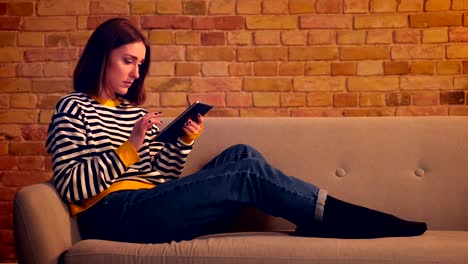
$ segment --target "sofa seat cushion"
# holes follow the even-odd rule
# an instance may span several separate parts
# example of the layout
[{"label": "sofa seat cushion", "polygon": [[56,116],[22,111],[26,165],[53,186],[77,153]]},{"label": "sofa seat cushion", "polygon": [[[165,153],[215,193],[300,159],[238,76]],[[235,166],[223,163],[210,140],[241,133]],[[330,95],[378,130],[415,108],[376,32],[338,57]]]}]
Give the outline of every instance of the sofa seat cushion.
[{"label": "sofa seat cushion", "polygon": [[97,240],[84,240],[75,244],[65,255],[65,263],[69,264],[88,263],[136,263],[140,264],[147,263],[179,263],[211,263],[215,264],[232,263],[254,264],[265,263],[273,264],[278,263],[404,263],[412,264],[419,263],[468,263],[468,231],[428,231],[422,236],[406,238],[352,239],[332,239],[296,237],[286,232],[244,233],[238,233],[222,234],[207,236],[190,241],[175,242],[162,244],[136,244]]}]

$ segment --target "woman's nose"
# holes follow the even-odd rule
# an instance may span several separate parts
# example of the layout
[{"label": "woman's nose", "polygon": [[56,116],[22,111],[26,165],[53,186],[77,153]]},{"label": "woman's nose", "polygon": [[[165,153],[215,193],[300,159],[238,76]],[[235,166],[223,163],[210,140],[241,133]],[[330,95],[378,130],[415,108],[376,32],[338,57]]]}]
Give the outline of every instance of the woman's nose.
[{"label": "woman's nose", "polygon": [[140,66],[136,65],[135,66],[131,72],[131,77],[135,79],[138,79],[139,77],[139,67]]}]

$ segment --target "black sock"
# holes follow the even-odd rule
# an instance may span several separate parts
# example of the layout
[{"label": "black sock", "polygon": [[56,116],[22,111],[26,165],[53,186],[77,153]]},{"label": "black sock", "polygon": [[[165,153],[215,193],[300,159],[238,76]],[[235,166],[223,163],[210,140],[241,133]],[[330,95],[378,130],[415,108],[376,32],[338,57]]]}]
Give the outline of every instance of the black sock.
[{"label": "black sock", "polygon": [[328,195],[326,200],[324,213],[322,223],[315,227],[314,230],[322,234],[322,236],[348,238],[369,238],[388,237],[415,236],[423,234],[427,229],[426,223],[420,222],[407,221],[392,215],[360,206],[345,202]]}]

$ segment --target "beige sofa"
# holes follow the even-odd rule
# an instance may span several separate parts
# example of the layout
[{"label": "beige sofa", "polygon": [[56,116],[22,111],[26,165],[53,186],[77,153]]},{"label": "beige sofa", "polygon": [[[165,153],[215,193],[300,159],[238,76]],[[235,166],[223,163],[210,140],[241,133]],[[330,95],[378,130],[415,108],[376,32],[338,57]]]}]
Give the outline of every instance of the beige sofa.
[{"label": "beige sofa", "polygon": [[207,118],[204,135],[198,141],[188,161],[185,174],[195,171],[226,147],[238,143],[250,144],[260,150],[270,162],[289,174],[302,178],[328,190],[331,195],[406,218],[427,222],[430,230],[420,237],[368,239],[340,239],[295,237],[287,230],[293,230],[294,226],[284,220],[267,216],[255,210],[248,210],[239,220],[237,230],[251,232],[228,233],[199,238],[194,240],[161,244],[138,244],[93,240],[81,240],[75,220],[69,217],[66,205],[62,202],[52,186],[46,183],[25,187],[16,194],[14,212],[14,225],[19,263],[41,264],[62,263],[244,263],[409,263],[468,263],[468,117],[365,117],[361,118]]}]

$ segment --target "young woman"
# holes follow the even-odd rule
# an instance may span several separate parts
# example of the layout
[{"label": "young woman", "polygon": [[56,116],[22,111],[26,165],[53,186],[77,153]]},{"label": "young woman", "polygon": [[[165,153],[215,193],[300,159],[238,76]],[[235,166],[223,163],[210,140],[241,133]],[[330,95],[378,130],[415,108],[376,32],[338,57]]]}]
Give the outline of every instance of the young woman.
[{"label": "young woman", "polygon": [[222,231],[223,227],[246,205],[252,205],[269,214],[282,217],[297,225],[296,234],[304,236],[319,236],[349,238],[371,238],[391,236],[413,236],[423,234],[426,230],[426,224],[408,221],[384,213],[347,203],[328,195],[326,191],[308,183],[287,175],[270,165],[261,154],[250,146],[238,145],[228,148],[195,174],[179,178],[194,142],[203,132],[203,118],[199,115],[197,120],[187,120],[181,137],[171,143],[161,143],[154,140],[158,130],[160,112],[148,112],[139,107],[145,100],[144,80],[150,64],[150,47],[144,35],[126,19],[113,18],[98,26],[90,38],[76,67],[74,74],[74,92],[64,97],[58,102],[48,130],[47,149],[53,160],[54,184],[61,197],[69,204],[71,214],[77,217],[82,237],[132,242],[157,243],[192,239],[199,236]]}]

